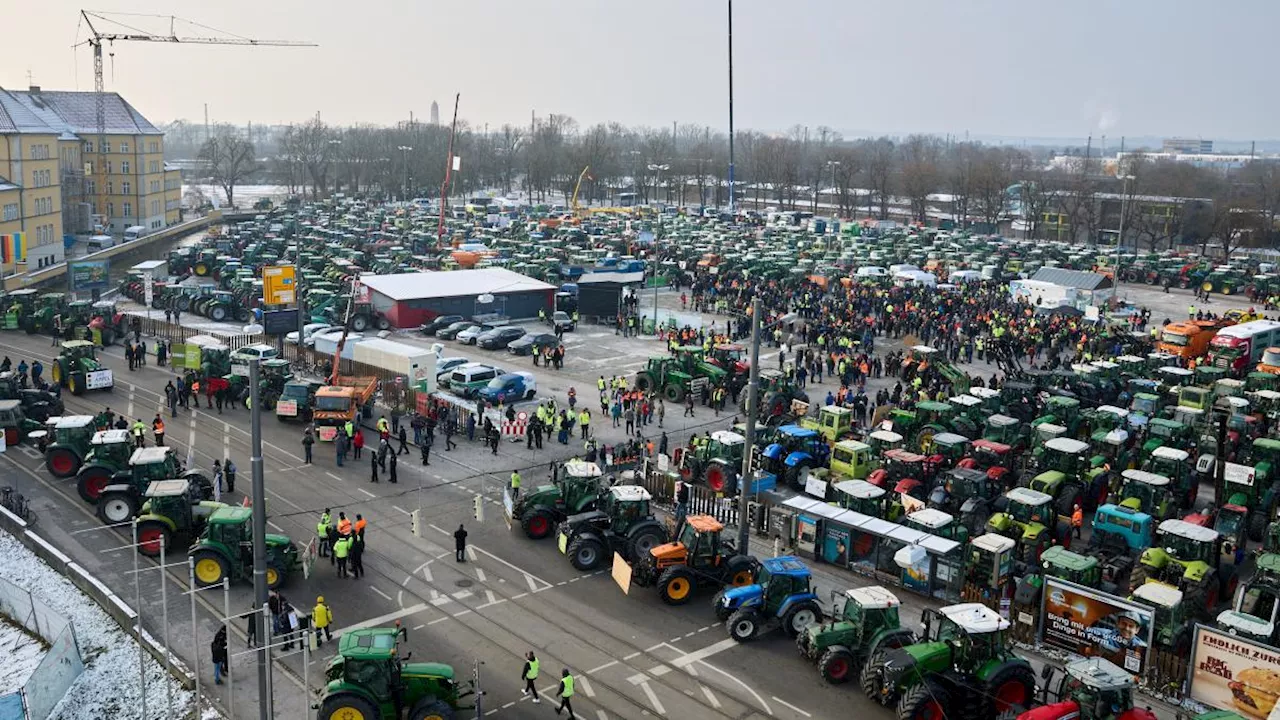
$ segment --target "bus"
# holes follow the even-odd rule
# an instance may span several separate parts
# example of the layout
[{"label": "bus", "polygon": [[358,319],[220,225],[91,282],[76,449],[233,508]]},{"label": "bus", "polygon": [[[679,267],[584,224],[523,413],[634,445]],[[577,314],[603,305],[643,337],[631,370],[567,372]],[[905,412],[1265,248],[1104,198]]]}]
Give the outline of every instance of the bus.
[{"label": "bus", "polygon": [[1211,340],[1219,330],[1230,325],[1230,321],[1220,320],[1191,320],[1183,322],[1175,322],[1163,327],[1156,350],[1187,360],[1200,357],[1205,354]]},{"label": "bus", "polygon": [[1253,369],[1261,360],[1265,350],[1269,347],[1280,345],[1280,322],[1262,319],[1231,326],[1219,330],[1210,342],[1208,352],[1208,359],[1212,366],[1228,370],[1234,377],[1242,377]]},{"label": "bus", "polygon": [[618,207],[634,207],[636,204],[636,193],[632,192],[620,192],[617,196]]}]

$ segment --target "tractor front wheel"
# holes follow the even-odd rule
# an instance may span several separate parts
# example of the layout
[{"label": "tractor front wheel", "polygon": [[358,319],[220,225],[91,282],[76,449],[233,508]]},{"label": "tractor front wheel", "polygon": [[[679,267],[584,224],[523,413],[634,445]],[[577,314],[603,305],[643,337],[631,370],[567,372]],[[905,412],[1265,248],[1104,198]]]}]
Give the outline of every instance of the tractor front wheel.
[{"label": "tractor front wheel", "polygon": [[408,716],[408,720],[453,720],[455,716],[454,710],[445,701],[427,697],[419,700],[413,707]]},{"label": "tractor front wheel", "polygon": [[[194,572],[196,583],[202,587],[207,587],[221,583],[224,577],[228,576],[230,569],[228,562],[215,550],[205,548],[196,550],[193,554],[194,564]],[[320,718],[331,717],[328,715],[323,715],[323,708]],[[379,716],[373,715],[367,715],[372,720]]]},{"label": "tractor front wheel", "polygon": [[167,525],[157,520],[146,520],[138,523],[137,533],[139,545],[138,552],[149,557],[159,557],[162,543],[167,552],[172,550],[171,533]]},{"label": "tractor front wheel", "polygon": [[110,483],[112,476],[108,469],[100,466],[87,467],[77,475],[77,490],[81,498],[86,502],[96,504],[101,496],[104,488]]},{"label": "tractor front wheel", "polygon": [[726,591],[725,589],[721,589],[715,595],[712,600],[713,610],[719,622],[726,622],[732,614],[733,610],[727,609],[723,601]]},{"label": "tractor front wheel", "polygon": [[681,386],[674,384],[670,384],[663,388],[663,395],[667,402],[674,403],[681,403],[685,398],[685,390]]},{"label": "tractor front wheel", "polygon": [[658,586],[660,598],[663,602],[669,605],[683,605],[691,599],[696,582],[692,572],[685,566],[674,566],[664,570],[658,580]]},{"label": "tractor front wheel", "polygon": [[825,681],[830,684],[842,684],[854,678],[857,669],[855,665],[856,661],[852,653],[844,649],[830,648],[821,657],[818,664],[819,671]]},{"label": "tractor front wheel", "polygon": [[276,589],[283,583],[287,573],[281,569],[276,563],[269,563],[266,569],[266,581],[268,589]]},{"label": "tractor front wheel", "polygon": [[317,720],[377,720],[382,717],[377,707],[360,696],[349,693],[344,693],[326,697],[321,703],[317,716]]},{"label": "tractor front wheel", "polygon": [[655,383],[652,377],[648,373],[642,372],[636,375],[634,383],[637,389],[642,392],[647,393],[653,390]]},{"label": "tractor front wheel", "polygon": [[85,390],[85,376],[83,373],[73,372],[68,376],[68,388],[73,395],[78,396],[83,394]]},{"label": "tractor front wheel", "polygon": [[784,619],[784,628],[793,638],[811,625],[818,623],[822,617],[820,608],[814,602],[804,602],[796,605],[788,611]]},{"label": "tractor front wheel", "polygon": [[942,687],[930,687],[927,683],[923,682],[918,684],[906,693],[899,701],[897,707],[897,720],[944,720],[948,717],[949,695]]},{"label": "tractor front wheel", "polygon": [[580,571],[593,571],[603,563],[606,549],[603,543],[594,537],[579,537],[570,544],[566,551],[574,568]]},{"label": "tractor front wheel", "polygon": [[736,611],[728,618],[727,623],[728,632],[731,638],[740,643],[748,642],[755,639],[760,631],[760,617],[754,609],[741,609]]},{"label": "tractor front wheel", "polygon": [[127,492],[113,492],[105,493],[100,497],[97,508],[97,514],[102,521],[110,526],[127,522],[138,512],[139,504],[134,496]]}]

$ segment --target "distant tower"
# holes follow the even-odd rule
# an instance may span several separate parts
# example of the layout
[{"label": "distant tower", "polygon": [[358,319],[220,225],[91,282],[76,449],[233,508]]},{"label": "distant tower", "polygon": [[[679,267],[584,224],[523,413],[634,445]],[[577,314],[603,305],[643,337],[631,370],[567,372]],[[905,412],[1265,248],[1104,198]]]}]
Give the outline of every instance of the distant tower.
[{"label": "distant tower", "polygon": [[439,107],[437,102],[433,101],[430,108],[430,123],[433,125],[439,125]]}]

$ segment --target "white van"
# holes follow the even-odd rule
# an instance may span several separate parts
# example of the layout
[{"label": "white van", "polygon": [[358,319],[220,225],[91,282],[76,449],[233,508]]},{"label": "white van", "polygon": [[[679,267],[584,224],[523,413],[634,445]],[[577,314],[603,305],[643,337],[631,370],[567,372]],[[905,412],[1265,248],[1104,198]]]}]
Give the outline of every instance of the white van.
[{"label": "white van", "polygon": [[974,270],[960,270],[951,273],[949,277],[949,281],[954,284],[958,284],[968,282],[974,282],[981,281],[983,277],[981,272]]},{"label": "white van", "polygon": [[921,268],[912,264],[891,264],[889,267],[889,273],[895,276],[901,273],[915,271],[921,271]]},{"label": "white van", "polygon": [[126,228],[124,235],[124,242],[130,242],[138,239],[148,234],[146,226],[136,225]]},{"label": "white van", "polygon": [[862,266],[857,269],[855,276],[858,279],[875,279],[887,277],[889,274],[885,268],[878,266]]},{"label": "white van", "polygon": [[86,252],[93,253],[113,247],[116,243],[114,238],[109,235],[96,235],[89,238],[86,244]]},{"label": "white van", "polygon": [[894,278],[894,284],[898,287],[937,287],[937,278],[933,274],[917,270],[908,270],[895,273]]}]

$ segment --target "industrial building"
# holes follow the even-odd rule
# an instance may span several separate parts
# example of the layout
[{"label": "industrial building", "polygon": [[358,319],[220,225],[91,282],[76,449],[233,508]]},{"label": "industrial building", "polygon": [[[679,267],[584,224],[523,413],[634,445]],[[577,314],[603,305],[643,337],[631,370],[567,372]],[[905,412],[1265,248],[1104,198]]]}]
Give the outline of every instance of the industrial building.
[{"label": "industrial building", "polygon": [[557,287],[500,267],[477,269],[361,276],[361,282],[368,290],[369,299],[375,310],[384,315],[397,328],[415,327],[441,315],[459,315],[466,317],[495,313],[514,319],[536,318],[540,309],[551,312]]}]

